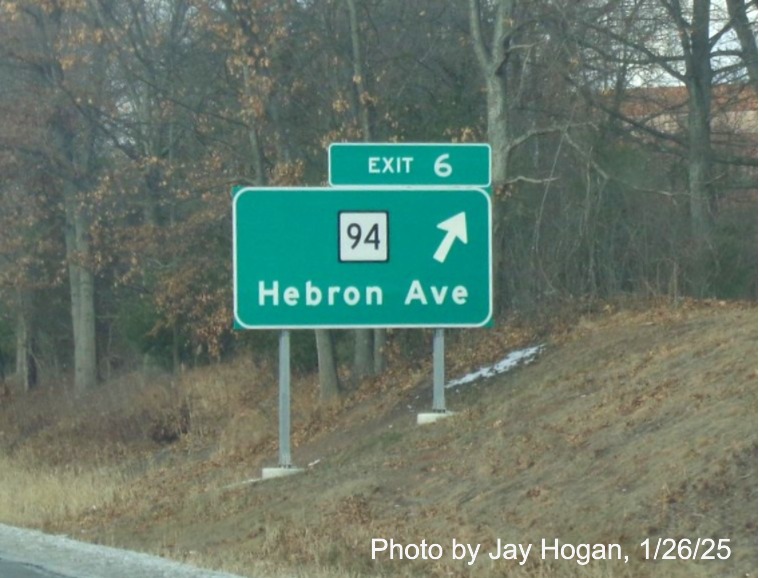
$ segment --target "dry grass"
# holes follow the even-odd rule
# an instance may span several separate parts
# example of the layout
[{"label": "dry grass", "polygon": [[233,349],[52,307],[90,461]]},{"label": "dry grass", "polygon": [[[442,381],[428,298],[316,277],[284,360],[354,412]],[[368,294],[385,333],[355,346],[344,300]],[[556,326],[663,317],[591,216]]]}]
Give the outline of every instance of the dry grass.
[{"label": "dry grass", "polygon": [[[20,397],[0,411],[0,521],[50,528],[246,575],[333,576],[514,576],[518,578],[697,577],[752,574],[757,565],[757,309],[740,305],[690,303],[680,308],[619,309],[609,306],[579,319],[577,314],[545,323],[542,330],[519,324],[453,334],[447,344],[447,374],[455,376],[497,359],[507,350],[535,342],[537,333],[550,344],[538,364],[446,395],[459,416],[428,428],[414,428],[414,413],[430,407],[430,360],[406,355],[405,335],[391,335],[392,369],[335,406],[319,408],[315,376],[295,375],[292,411],[294,458],[299,466],[321,460],[304,475],[276,482],[239,485],[276,461],[277,388],[274,367],[245,359],[153,380],[127,379],[76,400],[53,390]],[[450,544],[452,537],[491,548],[496,538],[525,543],[556,535],[565,542],[620,542],[631,556],[630,565],[603,562],[581,566],[572,562],[517,564],[479,560],[473,568],[451,560],[407,562],[369,560],[369,543],[375,537]],[[635,549],[646,536],[730,537],[735,551],[732,560],[723,565],[642,562]]]},{"label": "dry grass", "polygon": [[98,511],[116,501],[125,499],[123,492],[127,489],[123,475],[118,468],[63,466],[43,467],[38,463],[29,463],[21,459],[0,455],[0,520],[7,524],[45,528],[58,526],[67,520]]}]

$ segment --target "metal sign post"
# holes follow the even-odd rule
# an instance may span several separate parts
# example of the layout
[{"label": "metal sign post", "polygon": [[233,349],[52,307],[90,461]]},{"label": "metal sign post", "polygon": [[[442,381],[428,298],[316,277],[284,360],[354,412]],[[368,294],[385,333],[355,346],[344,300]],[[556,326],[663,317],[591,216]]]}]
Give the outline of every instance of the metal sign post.
[{"label": "metal sign post", "polygon": [[294,467],[292,463],[290,441],[290,404],[291,394],[290,390],[291,382],[290,359],[290,331],[284,328],[279,334],[279,366],[278,370],[279,402],[278,414],[279,436],[279,465],[275,467],[265,467],[262,471],[262,478],[266,479],[285,476],[303,471],[303,469]]},{"label": "metal sign post", "polygon": [[280,468],[292,468],[290,444],[290,333],[288,330],[281,330],[279,337],[279,464]]},{"label": "metal sign post", "polygon": [[419,327],[435,328],[433,412],[418,415],[418,423],[429,423],[450,415],[444,397],[445,361],[444,328],[482,327],[492,324],[492,240],[491,147],[481,143],[334,143],[328,151],[329,188],[297,187],[233,187],[233,321],[235,329],[279,330],[279,466],[263,469],[263,478],[279,477],[303,471],[292,464],[290,440],[290,329]]},{"label": "metal sign post", "polygon": [[444,386],[445,378],[445,351],[444,330],[439,328],[434,330],[433,345],[433,412],[446,413]]},{"label": "metal sign post", "polygon": [[453,415],[454,414],[446,409],[445,398],[445,351],[444,328],[437,328],[434,330],[433,343],[433,406],[431,412],[417,413],[417,424],[422,425],[436,422],[440,419]]},{"label": "metal sign post", "polygon": [[[456,186],[483,187],[490,196],[491,174],[491,147],[486,143],[333,143],[328,150],[328,166],[329,182],[332,187],[368,187],[375,186],[420,188],[434,186],[441,190],[435,202],[416,212],[419,220],[436,204],[448,201]],[[431,423],[450,415],[445,406],[445,360],[444,327],[455,327],[449,310],[441,309],[443,323],[430,317],[417,326],[436,327],[433,340],[433,408],[431,413],[418,414],[418,424]],[[433,254],[433,260],[440,264],[448,263],[451,249],[461,243],[467,245],[472,231],[483,229],[482,225],[472,226],[473,210],[448,210],[447,218],[437,221],[435,226],[446,233]],[[471,247],[467,254],[467,266],[474,264],[483,253]],[[426,232],[426,226],[418,221],[415,225],[416,241],[422,241]],[[470,285],[459,284],[460,296],[467,292],[468,298],[481,291],[470,290],[473,280]],[[435,266],[421,258],[412,270],[423,271]],[[407,294],[407,304],[411,303],[411,296],[424,297],[416,284]],[[477,275],[466,274],[463,266],[457,266],[453,269],[469,279],[477,279]],[[490,272],[491,260],[489,251],[487,266]],[[489,303],[489,324],[491,292],[486,297]],[[490,239],[490,213],[488,219],[488,236]],[[407,310],[411,319],[413,307]],[[439,288],[435,295],[441,295]]]}]

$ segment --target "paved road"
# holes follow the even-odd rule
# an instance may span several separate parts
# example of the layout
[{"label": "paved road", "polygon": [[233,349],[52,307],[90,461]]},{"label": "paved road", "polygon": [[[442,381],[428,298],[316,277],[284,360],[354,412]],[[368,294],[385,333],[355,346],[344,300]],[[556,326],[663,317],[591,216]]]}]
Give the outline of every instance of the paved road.
[{"label": "paved road", "polygon": [[0,524],[0,578],[242,578],[231,574],[201,569],[145,554],[76,541],[64,536],[47,535],[41,532],[8,526]]},{"label": "paved road", "polygon": [[0,577],[5,578],[71,578],[58,574],[51,573],[41,568],[31,565],[14,562],[0,558]]}]

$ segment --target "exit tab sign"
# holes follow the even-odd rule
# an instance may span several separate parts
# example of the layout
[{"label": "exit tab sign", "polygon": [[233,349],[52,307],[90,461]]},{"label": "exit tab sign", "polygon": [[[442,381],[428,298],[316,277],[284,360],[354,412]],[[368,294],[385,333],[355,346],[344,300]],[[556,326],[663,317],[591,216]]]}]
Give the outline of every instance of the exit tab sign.
[{"label": "exit tab sign", "polygon": [[471,143],[332,143],[329,148],[329,185],[336,186],[456,186],[489,187],[491,183],[491,149],[489,144]]}]

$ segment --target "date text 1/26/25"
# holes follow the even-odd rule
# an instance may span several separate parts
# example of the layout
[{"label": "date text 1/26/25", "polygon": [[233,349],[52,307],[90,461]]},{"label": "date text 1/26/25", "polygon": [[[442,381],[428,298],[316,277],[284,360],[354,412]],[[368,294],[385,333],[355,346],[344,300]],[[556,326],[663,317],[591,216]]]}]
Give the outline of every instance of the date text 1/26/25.
[{"label": "date text 1/26/25", "polygon": [[649,560],[725,560],[731,557],[730,540],[726,538],[717,540],[710,538],[701,538],[691,539],[685,538],[678,540],[671,538],[659,538],[655,540],[647,538],[640,545],[644,550],[644,559]]}]

